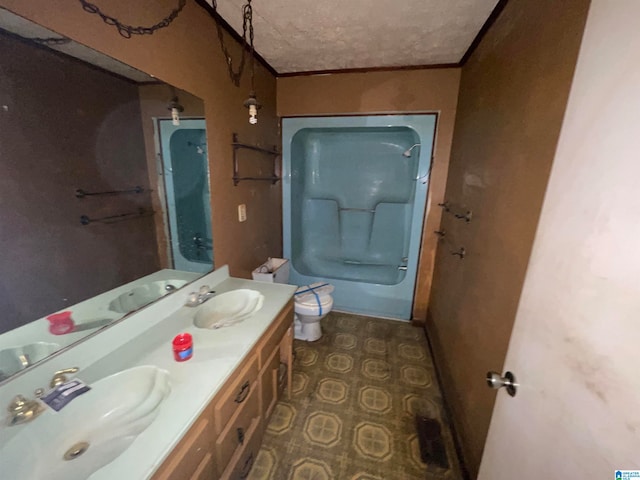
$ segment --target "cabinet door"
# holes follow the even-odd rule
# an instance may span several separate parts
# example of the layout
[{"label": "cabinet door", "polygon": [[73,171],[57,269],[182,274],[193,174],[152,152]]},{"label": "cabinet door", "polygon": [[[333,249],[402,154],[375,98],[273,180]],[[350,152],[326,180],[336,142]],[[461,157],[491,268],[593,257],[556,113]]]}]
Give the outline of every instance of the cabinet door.
[{"label": "cabinet door", "polygon": [[293,331],[293,326],[290,326],[283,337],[280,344],[280,362],[286,367],[285,376],[282,380],[284,381],[284,385],[282,383],[280,378],[278,378],[279,394],[282,390],[282,386],[286,386],[287,392],[287,397],[291,400],[292,386],[293,352],[293,340],[294,336]]},{"label": "cabinet door", "polygon": [[260,341],[258,345],[259,368],[263,369],[275,348],[277,348],[285,335],[287,330],[293,325],[293,303],[289,301],[289,303],[278,316],[268,329],[264,336]]},{"label": "cabinet door", "polygon": [[261,410],[265,423],[265,427],[278,399],[278,373],[280,365],[280,349],[276,348],[271,354],[267,361],[267,362],[260,375],[261,401]]}]

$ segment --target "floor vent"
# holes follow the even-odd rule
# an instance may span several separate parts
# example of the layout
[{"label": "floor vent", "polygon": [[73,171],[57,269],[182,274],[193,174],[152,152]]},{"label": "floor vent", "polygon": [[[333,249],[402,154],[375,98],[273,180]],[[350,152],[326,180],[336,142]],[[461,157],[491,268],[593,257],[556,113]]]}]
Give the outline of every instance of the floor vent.
[{"label": "floor vent", "polygon": [[449,469],[449,464],[442,436],[440,423],[436,420],[420,415],[416,415],[416,426],[418,435],[420,450],[421,460],[428,465],[436,465],[445,469]]}]

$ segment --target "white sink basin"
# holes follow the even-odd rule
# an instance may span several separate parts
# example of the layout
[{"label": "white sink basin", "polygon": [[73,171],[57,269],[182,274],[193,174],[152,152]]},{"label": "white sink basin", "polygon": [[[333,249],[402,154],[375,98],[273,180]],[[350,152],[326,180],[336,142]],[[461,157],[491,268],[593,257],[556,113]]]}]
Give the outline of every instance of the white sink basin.
[{"label": "white sink basin", "polygon": [[41,342],[37,342],[31,344],[7,348],[0,351],[0,381],[41,360],[47,357],[51,354],[60,349],[60,345],[55,343]]},{"label": "white sink basin", "polygon": [[120,295],[109,303],[109,310],[119,313],[128,313],[149,304],[162,297],[185,285],[190,282],[184,280],[171,279],[167,280],[157,281],[135,287],[131,290]]},{"label": "white sink basin", "polygon": [[114,374],[90,385],[91,390],[79,396],[58,412],[49,409],[28,424],[16,427],[22,429],[0,448],[0,470],[3,478],[62,480],[85,480],[94,472],[117,458],[155,419],[162,403],[170,392],[169,376],[168,372],[153,366],[141,366]]},{"label": "white sink basin", "polygon": [[194,318],[194,326],[201,328],[218,328],[242,321],[254,314],[262,308],[264,301],[264,297],[260,292],[249,289],[239,289],[218,295],[200,306]]}]

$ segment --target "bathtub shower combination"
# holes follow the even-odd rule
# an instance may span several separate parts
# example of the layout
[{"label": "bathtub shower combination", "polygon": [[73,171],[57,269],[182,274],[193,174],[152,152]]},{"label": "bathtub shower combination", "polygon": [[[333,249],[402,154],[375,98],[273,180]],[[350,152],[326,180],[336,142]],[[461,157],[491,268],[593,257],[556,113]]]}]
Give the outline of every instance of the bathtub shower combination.
[{"label": "bathtub shower combination", "polygon": [[205,273],[212,269],[213,261],[213,249],[210,206],[209,179],[205,123],[205,119],[185,119],[180,121],[180,125],[173,125],[171,120],[158,119],[158,126],[160,145],[162,155],[166,202],[166,212],[174,269]]},{"label": "bathtub shower combination", "polygon": [[390,115],[377,116],[294,118],[283,118],[283,226],[284,256],[291,259],[291,283],[303,285],[326,280],[334,285],[334,309],[350,312],[408,320],[411,313],[436,119],[436,115]]}]

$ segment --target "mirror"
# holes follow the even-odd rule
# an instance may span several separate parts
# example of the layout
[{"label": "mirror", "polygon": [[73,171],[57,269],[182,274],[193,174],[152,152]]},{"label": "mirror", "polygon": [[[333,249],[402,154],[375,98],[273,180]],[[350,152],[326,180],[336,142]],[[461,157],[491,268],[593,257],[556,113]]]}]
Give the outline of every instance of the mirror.
[{"label": "mirror", "polygon": [[0,159],[3,174],[0,178],[0,237],[3,249],[0,266],[0,383],[161,297],[183,287],[214,267],[204,106],[202,100],[0,8]]}]

